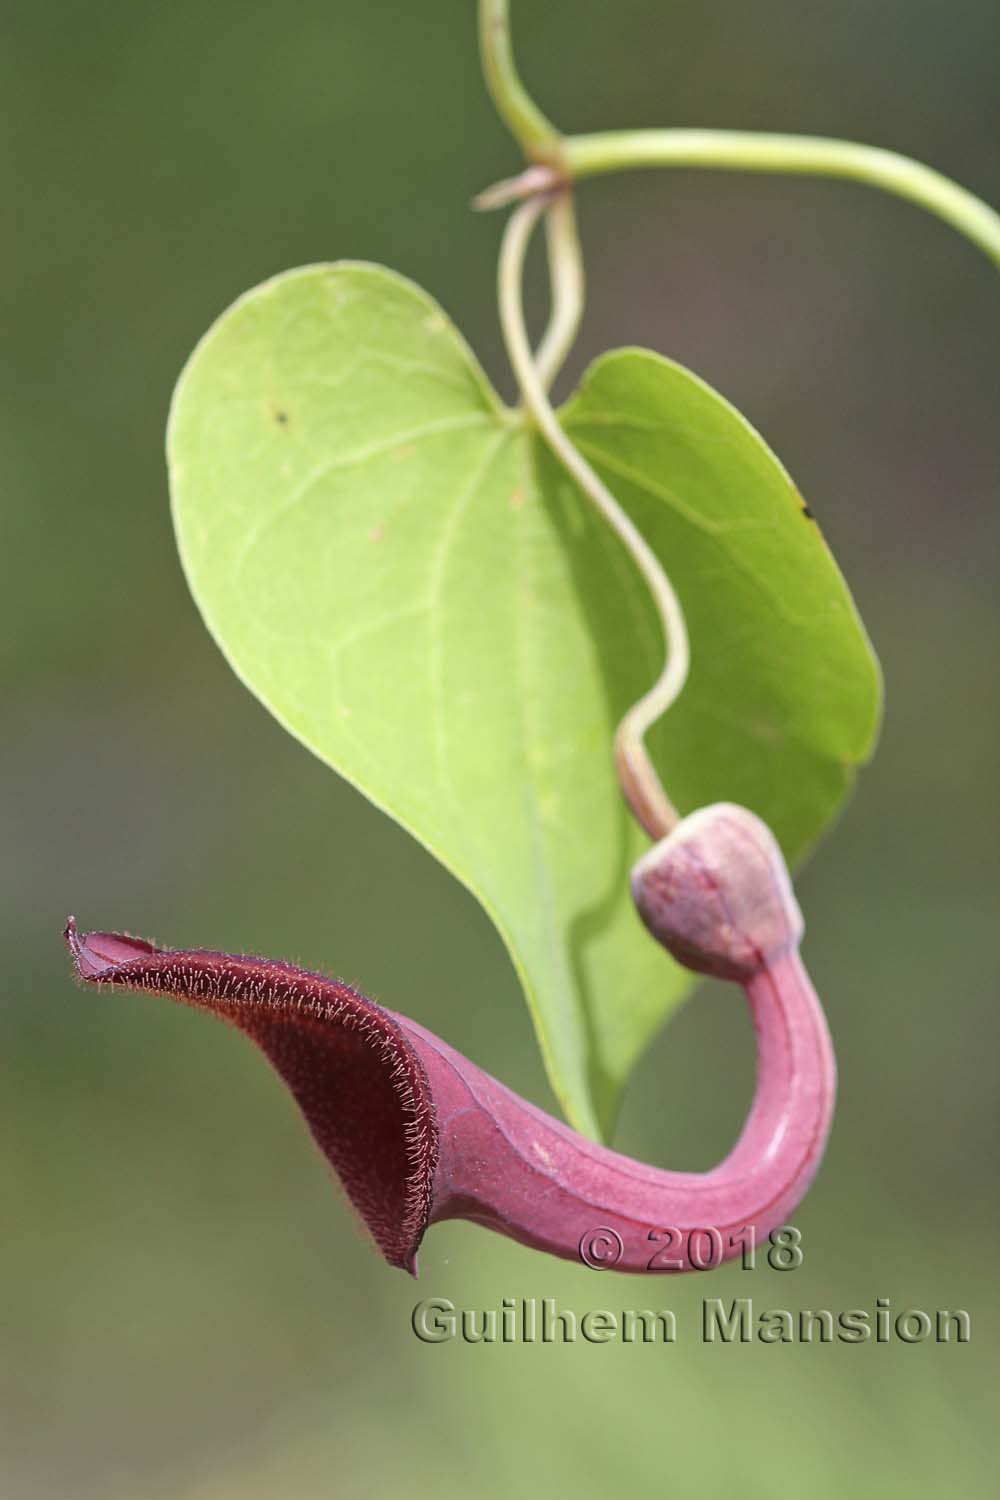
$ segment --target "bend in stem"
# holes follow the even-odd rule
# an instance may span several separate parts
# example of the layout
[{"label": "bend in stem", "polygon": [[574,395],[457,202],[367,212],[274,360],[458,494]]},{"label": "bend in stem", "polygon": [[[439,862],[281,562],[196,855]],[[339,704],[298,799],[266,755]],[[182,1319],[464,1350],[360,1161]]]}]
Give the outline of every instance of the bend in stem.
[{"label": "bend in stem", "polygon": [[558,153],[560,134],[532,100],[522,84],[514,62],[510,33],[508,0],[479,0],[479,39],[481,60],[487,86],[499,114],[530,159],[543,160]]}]

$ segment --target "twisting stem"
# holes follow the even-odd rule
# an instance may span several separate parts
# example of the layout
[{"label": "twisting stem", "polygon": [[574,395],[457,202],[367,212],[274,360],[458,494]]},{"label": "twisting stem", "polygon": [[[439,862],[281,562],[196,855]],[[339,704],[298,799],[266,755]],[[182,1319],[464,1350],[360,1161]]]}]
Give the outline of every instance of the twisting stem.
[{"label": "twisting stem", "polygon": [[562,430],[552,408],[531,351],[523,315],[522,290],[524,260],[531,234],[546,204],[535,197],[522,203],[512,214],[504,234],[499,263],[499,294],[500,316],[509,357],[526,409],[555,455],[617,533],[649,587],[663,627],[667,649],[666,663],[656,684],[626,713],[615,736],[615,764],[625,797],[640,823],[655,841],[661,838],[678,823],[678,814],[666,794],[644,745],[645,732],[676,699],[686,680],[689,663],[689,645],[683,612],[677,597],[657,557],[606,486]]},{"label": "twisting stem", "polygon": [[[479,0],[480,46],[484,73],[497,110],[535,166],[515,182],[483,196],[478,206],[495,206],[511,191],[533,194],[512,217],[505,236],[500,265],[500,313],[510,358],[524,403],[554,453],[617,532],[649,586],[663,626],[667,648],[667,661],[657,683],[625,716],[615,736],[614,761],[628,804],[651,837],[658,840],[675,826],[679,817],[663,788],[645,748],[644,734],[675,699],[686,679],[689,657],[687,633],[681,606],[658,560],[602,481],[562,431],[546,395],[575,338],[582,312],[584,293],[583,270],[571,193],[548,191],[562,175],[561,135],[530,99],[517,74],[511,46],[507,0]],[[551,316],[536,359],[532,355],[524,323],[522,303],[523,264],[528,242],[542,209],[547,206],[546,224],[551,291]],[[539,171],[548,171],[550,181],[534,181]]]},{"label": "twisting stem", "polygon": [[827,138],[719,130],[664,129],[612,132],[566,138],[562,141],[562,167],[571,180],[607,172],[646,167],[671,166],[844,178],[872,185],[920,205],[954,227],[1000,265],[1000,216],[983,201],[932,168],[894,152],[849,141]]},{"label": "twisting stem", "polygon": [[517,73],[512,53],[507,0],[479,0],[479,37],[482,66],[490,93],[499,114],[530,159],[539,160],[557,152],[560,134],[533,102],[523,86]]},{"label": "twisting stem", "polygon": [[584,271],[576,225],[574,205],[571,191],[565,190],[553,197],[546,211],[545,222],[551,293],[551,311],[549,323],[535,357],[535,363],[540,383],[547,392],[564,362],[577,334],[584,306]]}]

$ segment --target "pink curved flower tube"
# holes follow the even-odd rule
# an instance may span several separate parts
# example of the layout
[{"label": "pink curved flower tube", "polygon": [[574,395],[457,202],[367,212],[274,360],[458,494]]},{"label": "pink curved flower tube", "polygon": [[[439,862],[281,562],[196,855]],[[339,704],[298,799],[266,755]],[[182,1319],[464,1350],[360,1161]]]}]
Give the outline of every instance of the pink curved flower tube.
[{"label": "pink curved flower tube", "polygon": [[415,1022],[382,1008],[345,984],[279,962],[210,952],[160,950],[138,939],[106,933],[79,934],[71,917],[65,934],[81,980],[160,992],[229,1020],[256,1042],[292,1092],[316,1140],[389,1264],[416,1272],[416,1252],[430,1224],[461,1217],[563,1258],[579,1259],[596,1240],[612,1247],[600,1262],[621,1271],[689,1269],[714,1246],[714,1262],[738,1253],[750,1234],[761,1240],[793,1212],[818,1169],[831,1123],[835,1089],[835,1063],[823,1012],[797,952],[803,926],[780,852],[766,825],[746,810],[722,803],[689,816],[636,866],[632,886],[639,912],[654,935],[688,967],[742,982],[754,1022],[759,1058],[754,1102],[737,1144],[721,1164],[705,1174],[671,1172],[648,1166],[593,1143],[506,1088]]}]

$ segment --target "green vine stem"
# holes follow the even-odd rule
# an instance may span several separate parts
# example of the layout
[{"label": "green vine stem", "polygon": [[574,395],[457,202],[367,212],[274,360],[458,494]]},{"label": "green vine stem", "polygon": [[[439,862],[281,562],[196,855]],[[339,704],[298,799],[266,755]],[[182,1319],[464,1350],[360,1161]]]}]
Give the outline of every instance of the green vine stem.
[{"label": "green vine stem", "polygon": [[[505,232],[499,268],[500,317],[510,358],[526,410],[559,460],[618,533],[646,580],[660,616],[668,647],[667,662],[655,686],[627,713],[615,736],[615,763],[627,802],[653,838],[660,838],[678,821],[644,746],[645,732],[675,700],[687,678],[689,650],[683,612],[663,567],[604,484],[562,430],[546,394],[572,343],[583,311],[583,272],[570,191],[575,180],[613,171],[662,166],[823,176],[873,185],[927,209],[959,231],[1000,266],[1000,216],[984,202],[937,171],[892,151],[837,139],[737,131],[680,129],[620,131],[564,137],[538,109],[519,80],[510,39],[508,0],[479,0],[479,34],[483,70],[498,113],[520,144],[530,164],[524,172],[487,190],[476,201],[476,207],[493,208],[520,201]],[[533,357],[525,328],[522,303],[523,264],[531,233],[545,209],[553,310],[537,356]]]},{"label": "green vine stem", "polygon": [[522,85],[513,57],[510,33],[508,0],[479,0],[479,39],[482,68],[494,106],[532,164],[517,178],[496,185],[475,199],[475,208],[491,209],[534,196],[549,198],[546,228],[551,297],[551,317],[536,357],[537,374],[544,389],[548,391],[575,340],[584,307],[583,266],[571,193],[555,193],[562,176],[553,163],[561,157],[561,136],[553,124],[543,115]]},{"label": "green vine stem", "polygon": [[849,141],[817,137],[718,130],[665,129],[612,132],[564,138],[559,162],[566,175],[573,180],[613,171],[647,167],[671,166],[817,176],[848,179],[878,187],[927,209],[966,236],[1000,266],[1000,216],[983,201],[937,171],[898,153]]},{"label": "green vine stem", "polygon": [[510,37],[508,0],[479,0],[479,42],[483,70],[490,93],[498,113],[518,141],[529,160],[546,161],[557,149],[561,135],[537,107],[522,85],[515,66]]},{"label": "green vine stem", "polygon": [[522,287],[525,256],[533,230],[546,205],[538,196],[525,200],[510,217],[501,246],[498,280],[500,317],[508,353],[526,409],[554,454],[619,536],[645,580],[659,614],[667,644],[665,667],[653,687],[626,713],[616,733],[614,751],[616,768],[625,798],[640,823],[654,840],[664,837],[680,819],[665,792],[644,744],[645,733],[676,699],[686,681],[689,665],[689,647],[684,615],[675,592],[656,555],[592,467],[565,434],[550,404],[539,366],[532,353],[524,320]]},{"label": "green vine stem", "polygon": [[927,209],[959,231],[1000,266],[1000,215],[975,195],[934,169],[895,152],[846,140],[781,134],[702,129],[642,129],[564,137],[531,100],[517,75],[511,47],[508,0],[480,0],[480,44],[483,68],[496,108],[532,162],[544,164],[545,170],[526,173],[501,185],[499,195],[483,194],[482,206],[494,206],[566,182],[615,171],[666,166],[841,178],[875,186]]},{"label": "green vine stem", "polygon": [[584,308],[585,292],[583,264],[576,224],[572,193],[568,189],[558,193],[552,198],[545,215],[551,308],[550,319],[535,357],[537,373],[544,390],[549,390],[575,340]]}]

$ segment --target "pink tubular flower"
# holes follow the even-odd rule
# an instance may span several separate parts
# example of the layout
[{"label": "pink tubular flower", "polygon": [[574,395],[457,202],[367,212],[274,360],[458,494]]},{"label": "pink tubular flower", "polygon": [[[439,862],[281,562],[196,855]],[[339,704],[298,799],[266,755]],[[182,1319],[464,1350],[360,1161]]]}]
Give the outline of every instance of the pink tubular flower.
[{"label": "pink tubular flower", "polygon": [[416,1023],[379,1006],[345,984],[278,962],[205,951],[161,950],[138,939],[106,933],[79,934],[71,917],[65,936],[82,981],[162,992],[232,1022],[258,1045],[294,1095],[310,1129],[389,1264],[415,1272],[417,1248],[430,1224],[461,1217],[563,1258],[578,1259],[597,1231],[615,1248],[604,1263],[618,1270],[686,1269],[697,1260],[656,1255],[668,1229],[683,1246],[697,1234],[710,1237],[722,1259],[738,1252],[745,1232],[762,1239],[793,1212],[818,1169],[830,1127],[835,1091],[835,1063],[823,1012],[797,952],[803,925],[780,851],[767,826],[745,809],[721,803],[688,816],[635,867],[633,889],[638,909],[653,935],[688,967],[742,983],[753,1016],[758,1050],[757,1092],[742,1134],[725,1160],[706,1174],[670,1172],[642,1164],[582,1137],[502,1085]]}]

